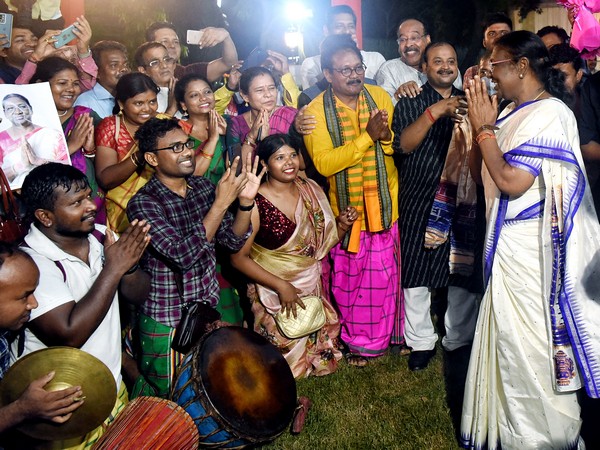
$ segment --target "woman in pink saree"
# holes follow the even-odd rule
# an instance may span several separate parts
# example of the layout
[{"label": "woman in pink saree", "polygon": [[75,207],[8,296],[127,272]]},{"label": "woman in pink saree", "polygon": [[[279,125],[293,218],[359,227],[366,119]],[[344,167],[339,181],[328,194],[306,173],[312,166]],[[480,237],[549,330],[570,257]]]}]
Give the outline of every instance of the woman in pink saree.
[{"label": "woman in pink saree", "polygon": [[[313,375],[325,375],[334,372],[342,356],[338,343],[340,327],[338,315],[330,303],[327,290],[323,288],[322,271],[322,260],[356,220],[357,212],[351,207],[345,210],[336,219],[322,190],[313,180],[298,178],[299,156],[286,135],[277,134],[268,137],[260,143],[257,150],[260,161],[268,167],[267,179],[260,188],[252,214],[252,234],[241,251],[232,257],[232,264],[254,282],[249,285],[248,292],[255,318],[255,331],[263,335],[281,350],[296,378]],[[319,296],[322,300],[326,317],[325,325],[316,332],[298,339],[288,339],[278,330],[274,317],[278,312],[295,315],[304,305],[301,299],[307,296]]]}]

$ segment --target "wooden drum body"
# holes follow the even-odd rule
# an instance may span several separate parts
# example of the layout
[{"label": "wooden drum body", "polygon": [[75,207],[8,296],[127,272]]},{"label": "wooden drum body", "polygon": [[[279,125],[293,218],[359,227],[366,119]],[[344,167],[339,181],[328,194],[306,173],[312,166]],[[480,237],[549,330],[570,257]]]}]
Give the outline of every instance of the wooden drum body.
[{"label": "wooden drum body", "polygon": [[198,433],[197,428],[188,414],[174,402],[156,397],[138,397],[131,401],[108,428],[106,432],[94,445],[93,450],[193,450],[198,448]]},{"label": "wooden drum body", "polygon": [[277,348],[257,333],[240,327],[222,327],[208,334],[192,351],[183,362],[173,387],[172,399],[185,409],[197,425],[200,436],[200,447],[239,448],[272,440],[284,431],[291,422],[296,406],[296,384],[289,366]]}]

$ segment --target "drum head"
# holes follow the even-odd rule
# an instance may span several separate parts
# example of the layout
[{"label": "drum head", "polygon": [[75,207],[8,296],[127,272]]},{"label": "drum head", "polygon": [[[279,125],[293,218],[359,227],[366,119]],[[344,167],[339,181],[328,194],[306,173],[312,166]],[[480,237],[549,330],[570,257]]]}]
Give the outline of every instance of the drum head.
[{"label": "drum head", "polygon": [[202,341],[198,364],[204,389],[210,402],[219,415],[235,430],[247,436],[259,439],[267,439],[277,436],[287,427],[292,419],[296,404],[296,384],[288,364],[277,348],[257,333],[241,327],[223,327],[212,332]]}]

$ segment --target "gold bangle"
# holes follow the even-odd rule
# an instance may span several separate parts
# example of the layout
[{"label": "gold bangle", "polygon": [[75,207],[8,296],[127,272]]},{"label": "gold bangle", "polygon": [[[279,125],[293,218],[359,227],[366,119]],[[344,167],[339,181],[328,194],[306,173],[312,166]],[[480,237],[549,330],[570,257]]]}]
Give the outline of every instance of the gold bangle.
[{"label": "gold bangle", "polygon": [[475,134],[476,136],[480,134],[482,132],[487,130],[490,131],[495,132],[493,131],[499,130],[499,127],[495,126],[496,125],[484,124],[476,130]]}]

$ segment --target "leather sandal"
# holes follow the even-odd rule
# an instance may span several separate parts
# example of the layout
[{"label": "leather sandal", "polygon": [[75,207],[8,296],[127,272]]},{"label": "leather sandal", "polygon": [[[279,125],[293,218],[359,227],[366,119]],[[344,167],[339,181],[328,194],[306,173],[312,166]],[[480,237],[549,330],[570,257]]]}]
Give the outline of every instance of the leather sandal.
[{"label": "leather sandal", "polygon": [[349,365],[355,367],[361,368],[365,367],[368,363],[368,359],[360,355],[351,353],[347,353],[346,356],[346,360],[348,364]]}]

